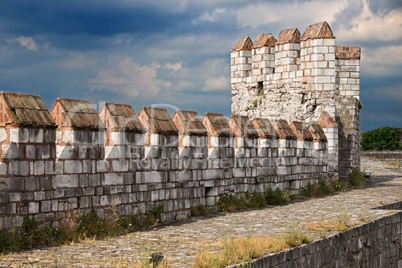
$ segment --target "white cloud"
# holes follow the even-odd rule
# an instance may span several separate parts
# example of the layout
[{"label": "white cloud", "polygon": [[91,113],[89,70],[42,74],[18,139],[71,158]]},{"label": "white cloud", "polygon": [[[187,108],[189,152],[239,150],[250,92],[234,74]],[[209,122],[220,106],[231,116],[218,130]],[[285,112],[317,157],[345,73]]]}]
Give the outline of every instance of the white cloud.
[{"label": "white cloud", "polygon": [[19,36],[21,37],[15,39],[20,43],[21,46],[28,48],[27,49],[36,51],[38,49],[37,45],[33,39],[32,37]]},{"label": "white cloud", "polygon": [[219,34],[205,33],[207,34],[203,34],[195,35],[193,34],[164,39],[160,45],[160,43],[156,46],[149,48],[148,53],[151,56],[160,59],[164,59],[169,61],[174,58],[192,56],[190,57],[199,56],[216,56],[229,55],[231,47],[234,45],[235,41],[227,38]]},{"label": "white cloud", "polygon": [[208,78],[205,82],[204,86],[202,90],[206,92],[210,91],[214,91],[229,90],[230,88],[230,78],[226,76],[221,76],[219,77],[214,77]]},{"label": "white cloud", "polygon": [[165,64],[165,68],[170,69],[176,72],[177,71],[180,69],[181,69],[182,65],[182,62],[176,62],[174,63],[169,63]]},{"label": "white cloud", "polygon": [[80,53],[78,53],[72,52],[66,60],[62,63],[62,67],[63,67],[66,69],[74,69],[83,68],[88,66],[92,64],[93,61],[89,59],[88,58],[88,57]]},{"label": "white cloud", "polygon": [[141,65],[133,61],[133,58],[127,56],[122,59],[111,58],[111,62],[112,68],[108,70],[99,71],[97,77],[89,81],[92,85],[94,89],[99,89],[111,91],[118,91],[123,92],[131,96],[145,95],[150,96],[148,95],[154,96],[159,93],[162,87],[168,88],[173,84],[169,81],[166,81],[157,79],[157,70],[161,67],[158,63],[154,62],[149,65]]},{"label": "white cloud", "polygon": [[386,14],[376,14],[371,11],[367,0],[362,0],[363,6],[362,13],[358,16],[350,18],[351,22],[347,23],[353,26],[351,28],[342,25],[336,32],[336,36],[338,41],[387,41],[394,41],[402,39],[402,9],[396,9]]},{"label": "white cloud", "polygon": [[227,90],[230,91],[230,70],[229,61],[225,59],[219,59],[209,58],[200,64],[193,66],[186,66],[186,68],[183,68],[176,72],[172,78],[174,81],[174,89],[181,91],[187,91],[200,90],[204,92],[221,91]]},{"label": "white cloud", "polygon": [[187,0],[162,0],[164,1],[156,0],[149,0],[145,1],[141,0],[119,0],[120,3],[128,7],[129,8],[135,8],[145,6],[150,6],[155,9],[164,11],[165,12],[169,12],[175,14],[181,13],[185,11],[188,5],[189,1]]},{"label": "white cloud", "polygon": [[362,60],[361,58],[362,71],[372,76],[390,76],[395,75],[399,76],[401,71],[402,65],[402,45],[396,46],[389,45],[391,46],[383,46],[374,48],[362,47]]},{"label": "white cloud", "polygon": [[224,8],[217,8],[211,12],[203,13],[198,19],[193,22],[196,23],[200,21],[207,21],[214,22],[220,19],[224,14],[227,10]]},{"label": "white cloud", "polygon": [[[298,1],[286,2],[278,1],[274,3],[270,2],[267,2],[249,5],[236,10],[235,14],[239,27],[246,28],[246,27],[257,28],[262,25],[279,22],[283,25],[288,25],[285,27],[300,27],[300,25],[307,25],[322,21],[332,22],[337,11],[343,8],[345,4],[344,1],[324,1],[314,0],[312,1]],[[305,30],[303,29],[299,29],[301,33]]]}]

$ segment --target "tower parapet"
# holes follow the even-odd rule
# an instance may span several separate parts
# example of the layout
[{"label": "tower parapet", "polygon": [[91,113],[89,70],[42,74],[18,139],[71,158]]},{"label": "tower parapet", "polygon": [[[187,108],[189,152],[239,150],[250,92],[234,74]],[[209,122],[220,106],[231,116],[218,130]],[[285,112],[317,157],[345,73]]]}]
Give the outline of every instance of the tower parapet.
[{"label": "tower parapet", "polygon": [[[308,124],[317,122],[324,111],[335,120],[337,131],[331,130],[332,134],[328,141],[331,150],[329,163],[334,167],[330,170],[337,170],[339,159],[347,153],[338,154],[335,150],[353,152],[348,157],[354,160],[344,166],[343,173],[347,174],[348,164],[355,167],[359,165],[358,156],[353,156],[359,151],[358,144],[360,138],[356,136],[359,126],[359,111],[354,109],[352,114],[345,105],[346,100],[342,100],[338,98],[354,98],[359,99],[360,91],[360,47],[335,45],[335,37],[328,23],[324,21],[308,26],[302,35],[297,28],[292,28],[281,30],[277,39],[271,34],[260,33],[254,42],[248,37],[240,39],[232,50],[232,114],[246,115],[252,118],[266,118],[275,121],[279,119],[283,119],[289,122],[298,121]],[[348,122],[355,127],[351,130],[343,131],[344,126],[343,122]],[[338,148],[336,144],[341,140],[355,142],[342,142]],[[357,102],[350,100],[352,104]]]}]

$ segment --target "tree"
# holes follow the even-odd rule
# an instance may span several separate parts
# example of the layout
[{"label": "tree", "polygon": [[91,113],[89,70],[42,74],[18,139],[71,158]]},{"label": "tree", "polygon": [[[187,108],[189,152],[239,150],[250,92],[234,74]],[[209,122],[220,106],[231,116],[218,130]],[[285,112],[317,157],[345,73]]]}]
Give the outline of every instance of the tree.
[{"label": "tree", "polygon": [[391,127],[384,127],[365,132],[362,135],[361,144],[361,148],[363,151],[368,150],[373,150],[377,151],[388,150],[393,151],[398,149],[399,147],[400,133],[400,129]]}]

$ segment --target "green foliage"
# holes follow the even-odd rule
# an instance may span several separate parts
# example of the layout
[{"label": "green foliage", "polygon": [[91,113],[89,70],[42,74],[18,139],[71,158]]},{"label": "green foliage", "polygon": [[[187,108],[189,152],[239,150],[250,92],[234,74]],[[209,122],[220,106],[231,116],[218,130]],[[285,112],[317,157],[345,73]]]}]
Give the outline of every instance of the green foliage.
[{"label": "green foliage", "polygon": [[285,203],[289,201],[289,197],[284,190],[280,189],[279,187],[275,189],[275,192],[272,188],[271,183],[268,188],[265,190],[264,195],[267,204],[272,205],[277,205]]},{"label": "green foliage", "polygon": [[35,247],[42,246],[49,244],[56,245],[60,237],[60,233],[56,227],[56,229],[50,228],[40,229],[34,219],[31,219],[27,214],[23,219],[22,227],[18,228],[13,227],[13,228],[4,229],[0,230],[0,252],[11,251],[17,251],[23,249],[30,249]]},{"label": "green foliage", "polygon": [[164,203],[160,203],[151,211],[148,214],[136,217],[134,216],[125,218],[117,214],[113,208],[107,219],[102,219],[97,215],[96,211],[93,207],[89,214],[85,214],[81,217],[77,216],[72,212],[60,226],[59,228],[39,228],[36,222],[26,214],[21,227],[4,229],[0,230],[0,252],[13,251],[41,246],[51,245],[55,246],[67,243],[72,241],[77,242],[83,239],[96,237],[101,238],[123,235],[130,231],[138,230],[153,226],[162,222],[162,214],[164,207]]},{"label": "green foliage", "polygon": [[328,195],[338,191],[342,191],[346,189],[346,188],[345,184],[341,181],[338,180],[336,181],[331,182],[328,184],[325,179],[321,179],[318,184],[308,184],[306,188],[302,189],[299,193],[298,197],[314,197]]},{"label": "green foliage", "polygon": [[335,192],[335,190],[332,186],[331,184],[327,184],[325,179],[321,179],[319,183],[319,191],[318,193],[320,196],[327,195],[331,194]]},{"label": "green foliage", "polygon": [[399,146],[400,136],[400,129],[391,127],[383,127],[371,131],[363,132],[361,142],[361,147],[363,151],[370,150],[378,151],[389,150],[391,151],[398,150]]},{"label": "green foliage", "polygon": [[86,237],[90,238],[95,236],[102,237],[106,235],[107,235],[107,230],[106,226],[105,221],[100,219],[96,212],[94,208],[92,208],[89,214],[85,214],[81,219],[80,223],[77,230],[78,233],[83,235]]},{"label": "green foliage", "polygon": [[344,182],[341,180],[337,180],[330,183],[330,184],[332,188],[333,188],[335,192],[345,191],[346,190],[346,186]]},{"label": "green foliage", "polygon": [[253,193],[250,198],[249,201],[250,207],[263,207],[267,206],[267,202],[263,195],[257,193]]},{"label": "green foliage", "polygon": [[305,234],[301,232],[299,227],[296,225],[292,225],[287,231],[284,236],[285,242],[289,247],[295,247],[299,246],[303,244],[307,244],[311,242],[312,240],[312,238]]},{"label": "green foliage", "polygon": [[255,107],[256,107],[258,103],[258,99],[256,99],[252,102]]},{"label": "green foliage", "polygon": [[198,207],[192,207],[190,208],[191,212],[191,215],[195,217],[200,216],[208,215],[213,213],[213,210],[205,207],[206,206],[200,205],[196,206]]},{"label": "green foliage", "polygon": [[309,183],[306,188],[304,188],[300,191],[299,195],[303,197],[313,197],[318,196],[318,188],[317,184],[311,184]]},{"label": "green foliage", "polygon": [[233,211],[240,210],[248,208],[257,207],[263,207],[267,205],[267,203],[263,195],[262,195],[258,193],[252,193],[252,194],[247,191],[246,191],[244,195],[238,198],[237,197],[233,195],[225,196],[224,195],[220,196],[218,203],[219,211]]},{"label": "green foliage", "polygon": [[360,99],[359,101],[359,110],[363,109],[364,107]]},{"label": "green foliage", "polygon": [[351,168],[352,171],[350,172],[349,177],[349,186],[353,188],[360,188],[364,187],[364,183],[365,179],[364,175],[358,170],[360,169],[355,168]]}]

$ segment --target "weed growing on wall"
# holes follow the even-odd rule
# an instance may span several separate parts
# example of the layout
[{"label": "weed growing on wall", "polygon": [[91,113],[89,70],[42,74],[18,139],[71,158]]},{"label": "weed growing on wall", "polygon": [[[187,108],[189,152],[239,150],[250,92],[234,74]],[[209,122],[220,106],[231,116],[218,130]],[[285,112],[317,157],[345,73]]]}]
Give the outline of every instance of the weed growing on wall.
[{"label": "weed growing on wall", "polygon": [[10,228],[0,230],[0,252],[13,251],[17,251],[23,249],[44,246],[57,246],[71,242],[77,242],[89,239],[98,239],[123,235],[131,231],[144,229],[162,223],[162,214],[164,207],[164,203],[160,203],[151,211],[145,215],[129,217],[125,218],[117,214],[117,210],[112,206],[109,214],[106,219],[102,219],[97,215],[96,211],[93,207],[90,212],[81,216],[73,211],[68,212],[65,219],[58,228],[39,228],[36,222],[28,214],[24,218],[21,228]]},{"label": "weed growing on wall", "polygon": [[268,187],[264,192],[264,196],[267,202],[267,204],[272,205],[278,205],[283,204],[289,201],[289,197],[283,189],[279,188],[279,187],[274,190],[273,191],[272,187],[270,183]]},{"label": "weed growing on wall", "polygon": [[313,197],[323,196],[331,194],[335,192],[343,191],[347,189],[343,181],[339,180],[328,183],[327,183],[325,179],[321,179],[318,184],[308,184],[306,188],[300,190],[299,194],[295,196],[296,198]]},{"label": "weed growing on wall", "polygon": [[192,207],[190,208],[191,212],[191,216],[195,217],[200,216],[208,215],[209,214],[213,214],[213,210],[202,205],[198,205],[197,207]]},{"label": "weed growing on wall", "polygon": [[246,191],[243,196],[237,197],[233,195],[224,196],[224,195],[220,196],[218,203],[219,211],[229,211],[227,212],[233,211],[240,210],[248,208],[262,207],[266,207],[268,205],[277,205],[285,203],[289,201],[289,198],[285,191],[279,188],[274,191],[270,185],[263,194],[257,193],[256,192],[252,193]]},{"label": "weed growing on wall", "polygon": [[349,177],[349,186],[353,188],[360,188],[364,187],[364,183],[365,179],[364,175],[358,170],[360,169],[355,168],[351,168],[352,171],[350,172]]},{"label": "weed growing on wall", "polygon": [[286,244],[290,247],[295,247],[300,246],[300,245],[309,243],[312,241],[312,237],[302,232],[301,231],[298,225],[299,224],[294,224],[289,227],[287,231],[283,236]]},{"label": "weed growing on wall", "polygon": [[278,252],[291,247],[298,246],[305,243],[310,243],[312,240],[310,236],[301,232],[297,225],[294,225],[284,233],[274,236],[268,236],[264,237],[258,236],[252,236],[241,238],[232,238],[234,237],[227,238],[217,243],[218,248],[214,247],[210,253],[211,249],[207,247],[201,250],[196,253],[196,259],[193,267],[201,268],[205,267],[224,267],[233,264],[237,264],[242,262],[246,262],[264,255],[270,253]]}]

